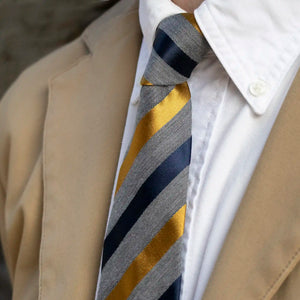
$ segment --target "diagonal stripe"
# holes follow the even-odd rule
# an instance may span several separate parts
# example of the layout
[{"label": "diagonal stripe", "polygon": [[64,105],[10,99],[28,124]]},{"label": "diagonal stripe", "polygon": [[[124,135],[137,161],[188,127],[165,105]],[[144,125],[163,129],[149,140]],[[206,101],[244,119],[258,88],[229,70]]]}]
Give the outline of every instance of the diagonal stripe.
[{"label": "diagonal stripe", "polygon": [[184,229],[184,221],[186,208],[186,204],[181,208],[176,213],[165,225],[161,230],[140,254],[135,259],[127,270],[122,278],[114,289],[106,299],[108,300],[112,300],[119,299],[117,300],[127,299],[135,287],[144,277],[155,265],[164,255],[177,240],[182,236]]},{"label": "diagonal stripe", "polygon": [[[156,235],[166,223],[185,203],[185,199],[187,191],[188,167],[186,167],[155,199],[147,208],[128,233],[102,270],[102,276],[101,295],[105,298],[117,284],[132,262],[137,256],[149,243]],[[170,266],[175,277],[164,285],[165,287],[176,279],[180,273],[175,273],[178,263],[178,258],[180,251],[177,250],[177,252],[173,252],[174,257],[168,257],[168,264],[172,262]],[[150,271],[157,273],[155,270],[157,265]],[[164,214],[160,217],[156,217],[161,215],[161,211]],[[165,290],[164,290],[158,295],[162,295]],[[159,276],[164,275],[161,272]],[[153,278],[150,283],[153,284]],[[158,278],[157,274],[154,278]],[[159,282],[162,283],[162,278]]]},{"label": "diagonal stripe", "polygon": [[102,268],[103,268],[118,246],[125,236],[148,206],[167,185],[190,163],[191,143],[191,138],[190,138],[172,153],[151,175],[145,182],[127,208],[121,216],[116,224],[104,241],[104,246],[102,264]]},{"label": "diagonal stripe", "polygon": [[180,298],[181,280],[181,275],[180,277],[176,279],[173,283],[167,290],[159,299],[160,300],[167,300],[171,299],[174,300],[178,300]]},{"label": "diagonal stripe", "polygon": [[137,126],[132,141],[131,145],[122,165],[120,170],[116,189],[116,193],[117,193],[125,178],[137,155],[146,142],[167,123],[183,108],[190,98],[190,94],[188,86],[186,82],[185,83],[178,85],[171,91],[169,95],[144,116]]},{"label": "diagonal stripe", "polygon": [[143,184],[147,179],[164,160],[168,157],[191,136],[191,129],[189,125],[191,122],[191,101],[189,101],[178,114],[163,127],[163,129],[156,133],[145,145],[138,154],[122,185],[114,199],[112,211],[110,215],[106,233],[106,237],[115,225],[118,220]]},{"label": "diagonal stripe", "polygon": [[[192,59],[197,62],[197,63],[201,61],[203,57],[207,52],[209,48],[208,44],[201,34],[195,28],[196,24],[195,19],[188,20],[184,15],[177,16],[171,17],[166,20],[161,22],[160,29],[164,31],[182,51]],[[194,21],[194,25],[190,22]],[[177,23],[180,22],[180,24]]]},{"label": "diagonal stripe", "polygon": [[144,86],[141,88],[140,95],[141,99],[143,99],[143,105],[139,105],[138,108],[136,118],[136,125],[140,122],[143,117],[165,98],[167,97],[174,88],[176,86]]},{"label": "diagonal stripe", "polygon": [[157,300],[164,294],[166,290],[182,273],[182,267],[183,263],[182,254],[182,236],[172,246],[169,250],[153,268],[147,274],[139,283],[131,293],[128,300],[139,300],[143,299],[152,300]]},{"label": "diagonal stripe", "polygon": [[174,86],[176,85],[187,81],[187,78],[179,73],[175,70],[169,65],[157,54],[155,50],[152,50],[147,67],[144,74],[144,77],[155,86]]},{"label": "diagonal stripe", "polygon": [[180,49],[168,35],[162,30],[159,27],[157,30],[156,37],[154,41],[153,48],[160,57],[170,66],[179,73],[187,78],[189,78],[193,70],[197,66],[197,62],[192,59]]}]

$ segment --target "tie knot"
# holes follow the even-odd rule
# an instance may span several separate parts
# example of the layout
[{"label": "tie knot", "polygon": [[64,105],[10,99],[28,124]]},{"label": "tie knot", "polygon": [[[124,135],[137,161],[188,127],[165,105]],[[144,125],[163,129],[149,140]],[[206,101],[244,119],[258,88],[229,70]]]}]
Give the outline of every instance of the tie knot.
[{"label": "tie knot", "polygon": [[197,24],[193,14],[178,14],[168,17],[161,21],[157,28],[155,38],[151,55],[142,80],[142,85],[174,85],[185,82],[190,76],[193,70],[210,48],[200,29]]}]

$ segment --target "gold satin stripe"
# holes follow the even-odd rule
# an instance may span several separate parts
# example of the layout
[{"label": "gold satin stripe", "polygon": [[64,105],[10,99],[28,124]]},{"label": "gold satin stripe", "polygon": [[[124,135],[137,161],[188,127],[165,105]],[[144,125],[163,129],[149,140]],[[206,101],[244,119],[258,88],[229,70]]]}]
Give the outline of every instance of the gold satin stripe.
[{"label": "gold satin stripe", "polygon": [[135,131],[129,150],[124,160],[120,169],[118,180],[115,193],[117,193],[133,163],[136,157],[141,149],[152,136],[156,133],[176,115],[185,105],[190,99],[190,92],[188,86],[186,82],[176,85],[174,89],[158,104],[146,114],[138,124]]},{"label": "gold satin stripe", "polygon": [[177,240],[183,235],[184,229],[184,224],[186,208],[186,204],[179,209],[157,234],[141,253],[136,257],[114,289],[106,299],[107,300],[120,300],[127,299],[131,293],[137,285],[147,274],[160,260]]},{"label": "gold satin stripe", "polygon": [[154,85],[150,82],[143,76],[140,83],[142,86],[152,86]]},{"label": "gold satin stripe", "polygon": [[192,25],[202,36],[203,34],[199,27],[193,14],[189,13],[182,13],[182,14]]}]

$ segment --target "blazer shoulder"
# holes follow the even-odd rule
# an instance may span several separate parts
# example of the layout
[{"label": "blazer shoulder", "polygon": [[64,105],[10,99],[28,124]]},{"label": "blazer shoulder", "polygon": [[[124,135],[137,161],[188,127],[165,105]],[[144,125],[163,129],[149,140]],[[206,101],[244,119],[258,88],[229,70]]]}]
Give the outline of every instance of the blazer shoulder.
[{"label": "blazer shoulder", "polygon": [[[56,50],[24,70],[10,87],[4,95],[0,103],[0,131],[2,131],[10,125],[15,127],[22,119],[22,123],[30,118],[34,117],[31,111],[42,112],[46,109],[48,97],[48,83],[51,78],[62,72],[76,62],[82,57],[89,53],[84,43],[80,37],[72,42]],[[27,115],[24,114],[28,111]]]},{"label": "blazer shoulder", "polygon": [[34,64],[21,73],[17,79],[8,90],[0,103],[0,111],[9,109],[8,106],[15,112],[16,108],[25,105],[35,105],[35,101],[47,103],[46,91],[48,87],[48,83],[50,79],[70,68],[72,65],[77,63],[82,57],[90,54],[93,55],[94,47],[103,40],[108,27],[113,26],[117,20],[125,16],[134,14],[137,21],[138,0],[124,0],[118,2],[92,23],[86,28],[80,37],[51,53]]}]

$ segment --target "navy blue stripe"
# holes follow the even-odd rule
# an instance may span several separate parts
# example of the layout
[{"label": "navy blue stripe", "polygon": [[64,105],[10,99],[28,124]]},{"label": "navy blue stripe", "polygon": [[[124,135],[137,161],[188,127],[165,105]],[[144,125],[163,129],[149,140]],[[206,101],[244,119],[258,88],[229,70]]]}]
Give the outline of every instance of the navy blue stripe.
[{"label": "navy blue stripe", "polygon": [[180,296],[181,284],[181,275],[180,277],[176,279],[173,283],[159,299],[160,300],[179,300]]},{"label": "navy blue stripe", "polygon": [[104,248],[103,252],[102,269],[106,263],[113,254],[123,239],[149,205],[168,184],[190,163],[191,145],[191,138],[190,138],[178,148],[150,175],[141,187],[131,202],[121,216],[118,221],[104,241]]},{"label": "navy blue stripe", "polygon": [[166,33],[162,30],[158,28],[157,30],[156,37],[154,42],[153,47],[157,54],[170,66],[179,73],[184,76],[188,78],[190,77],[191,73],[198,63],[192,59],[182,51]]}]

